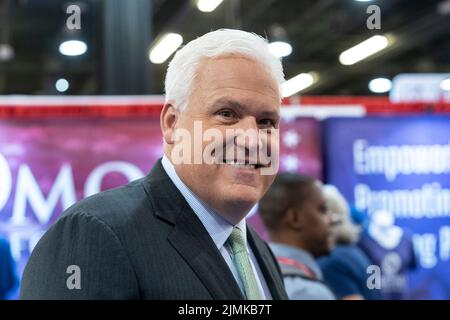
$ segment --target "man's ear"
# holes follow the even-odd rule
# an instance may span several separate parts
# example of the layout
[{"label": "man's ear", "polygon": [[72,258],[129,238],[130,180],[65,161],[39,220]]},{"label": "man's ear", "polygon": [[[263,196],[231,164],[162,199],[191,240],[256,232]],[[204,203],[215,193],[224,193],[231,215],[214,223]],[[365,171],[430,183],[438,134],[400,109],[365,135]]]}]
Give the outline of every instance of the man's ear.
[{"label": "man's ear", "polygon": [[178,118],[178,113],[177,111],[171,103],[166,103],[163,107],[160,116],[160,123],[161,129],[163,136],[164,141],[168,144],[174,144],[173,135]]},{"label": "man's ear", "polygon": [[285,216],[285,223],[291,228],[295,230],[299,231],[303,230],[305,224],[304,217],[304,216],[299,209],[288,209],[288,210]]}]

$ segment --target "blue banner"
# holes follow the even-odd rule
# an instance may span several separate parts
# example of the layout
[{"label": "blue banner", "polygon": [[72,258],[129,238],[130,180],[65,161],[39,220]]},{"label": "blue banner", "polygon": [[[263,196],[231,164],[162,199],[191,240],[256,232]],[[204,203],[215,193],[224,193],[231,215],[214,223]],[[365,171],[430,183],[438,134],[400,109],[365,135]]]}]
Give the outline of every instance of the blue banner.
[{"label": "blue banner", "polygon": [[[444,116],[375,116],[377,117],[327,119],[324,123],[324,154],[326,167],[326,181],[338,187],[347,199],[356,209],[365,213],[369,223],[376,216],[380,224],[392,223],[404,230],[404,235],[411,239],[417,260],[417,267],[409,269],[404,298],[414,299],[450,299],[450,117]],[[391,258],[381,269],[391,271],[399,267],[401,262]],[[379,212],[388,212],[393,216],[392,221],[381,216]],[[403,255],[399,252],[396,259],[402,259]],[[380,248],[389,245],[381,243]]]}]

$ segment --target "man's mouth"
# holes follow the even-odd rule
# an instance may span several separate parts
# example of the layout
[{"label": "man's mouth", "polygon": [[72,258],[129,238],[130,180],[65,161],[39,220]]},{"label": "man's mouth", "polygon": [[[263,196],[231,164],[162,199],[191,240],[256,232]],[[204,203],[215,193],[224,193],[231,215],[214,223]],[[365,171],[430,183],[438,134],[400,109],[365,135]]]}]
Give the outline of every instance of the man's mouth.
[{"label": "man's mouth", "polygon": [[266,167],[268,166],[258,163],[251,163],[250,161],[236,160],[225,160],[221,163],[237,168],[252,169],[257,169]]},{"label": "man's mouth", "polygon": [[230,156],[226,151],[222,152],[224,153],[216,154],[214,150],[211,155],[214,159],[214,163],[221,165],[227,165],[235,168],[244,169],[256,169],[267,168],[271,167],[272,163],[270,159],[264,159],[266,161],[262,161],[263,159],[259,159],[259,156],[254,156],[246,155],[238,156],[230,154]]}]

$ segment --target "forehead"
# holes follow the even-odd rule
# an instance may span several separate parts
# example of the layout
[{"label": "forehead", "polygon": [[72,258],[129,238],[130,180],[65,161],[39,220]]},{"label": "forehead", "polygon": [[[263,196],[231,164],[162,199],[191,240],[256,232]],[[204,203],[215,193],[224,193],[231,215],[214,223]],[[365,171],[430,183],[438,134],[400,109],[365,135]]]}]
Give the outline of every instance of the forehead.
[{"label": "forehead", "polygon": [[224,95],[228,94],[239,95],[243,97],[259,98],[263,100],[267,100],[280,101],[279,87],[273,76],[269,73],[266,67],[261,63],[245,57],[235,56],[227,56],[216,58],[207,58],[202,60],[199,65],[194,83],[195,88],[194,93],[201,94],[210,99],[218,99],[221,94]]}]

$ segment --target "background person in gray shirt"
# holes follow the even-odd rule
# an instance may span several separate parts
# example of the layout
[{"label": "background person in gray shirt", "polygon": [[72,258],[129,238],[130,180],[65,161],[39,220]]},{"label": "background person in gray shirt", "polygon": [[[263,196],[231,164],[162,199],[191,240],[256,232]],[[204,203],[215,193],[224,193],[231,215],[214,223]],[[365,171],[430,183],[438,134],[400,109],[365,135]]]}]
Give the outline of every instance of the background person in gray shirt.
[{"label": "background person in gray shirt", "polygon": [[329,254],[334,245],[331,233],[332,220],[327,209],[320,182],[306,176],[290,173],[282,173],[277,176],[272,186],[259,203],[259,210],[264,223],[268,231],[271,242],[270,246],[276,257],[281,267],[287,292],[290,299],[301,300],[328,300],[335,299],[335,296],[323,281],[321,270],[315,261],[317,257]]}]

